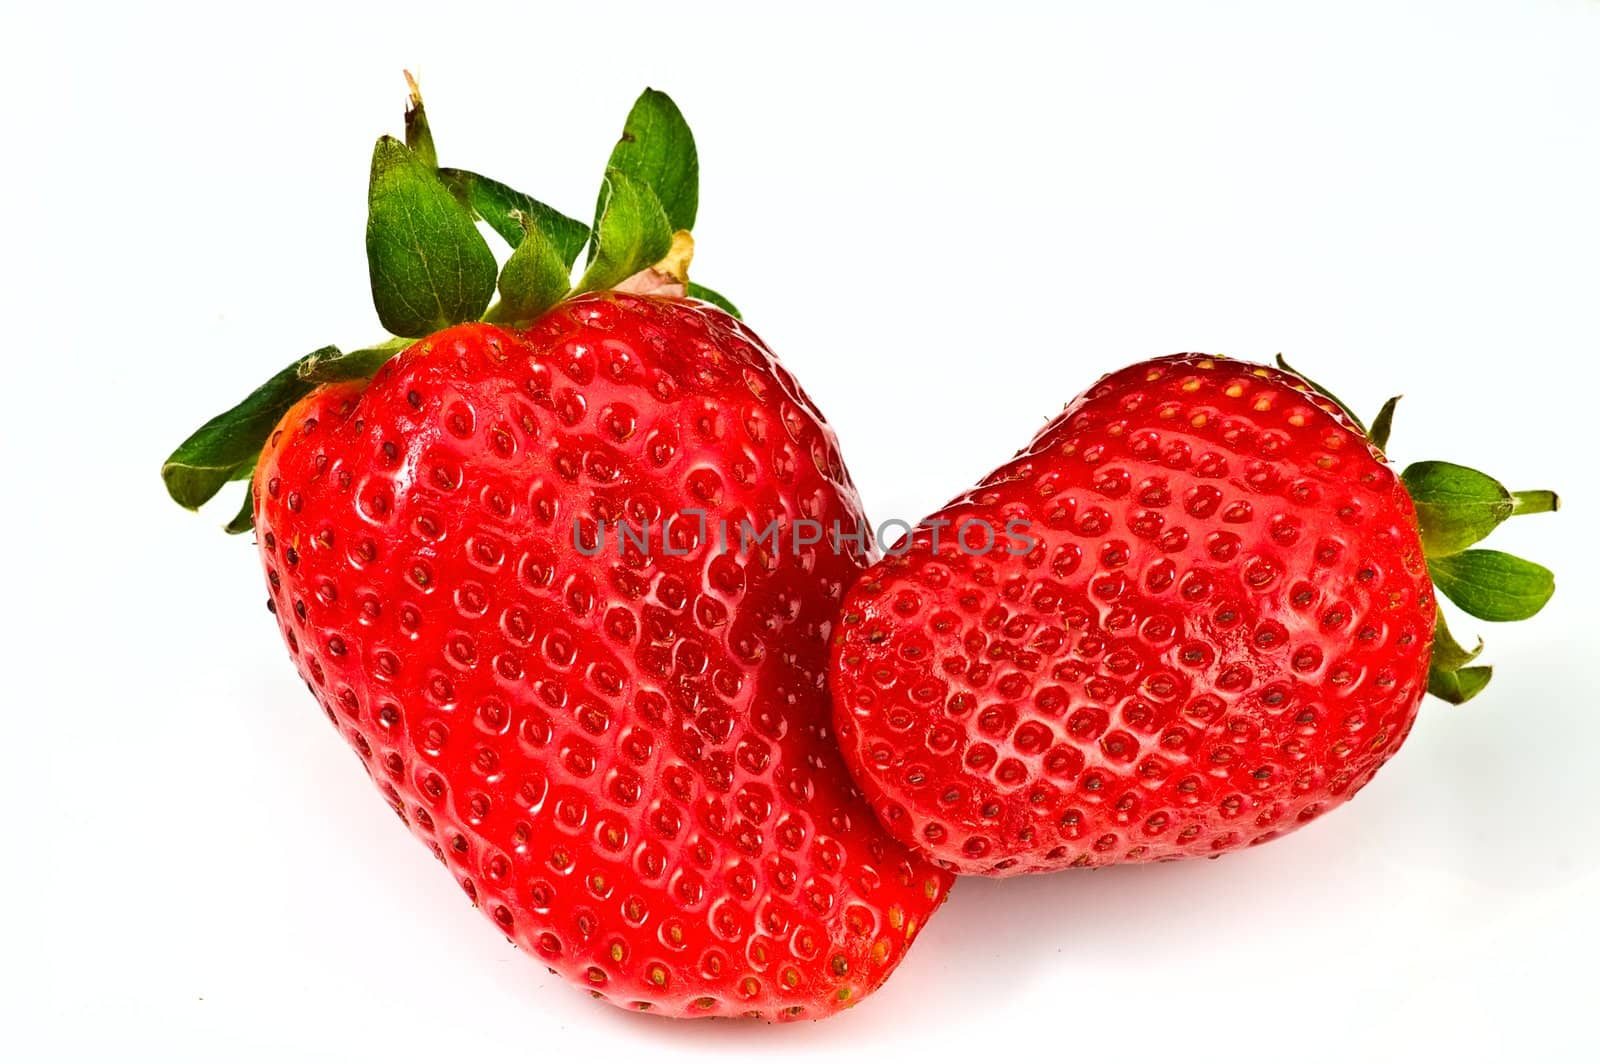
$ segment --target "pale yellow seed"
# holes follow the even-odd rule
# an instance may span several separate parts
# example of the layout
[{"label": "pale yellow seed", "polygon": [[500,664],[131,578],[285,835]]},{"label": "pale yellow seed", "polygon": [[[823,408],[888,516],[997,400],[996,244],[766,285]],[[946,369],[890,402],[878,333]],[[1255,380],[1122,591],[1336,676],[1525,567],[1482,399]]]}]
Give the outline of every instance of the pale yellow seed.
[{"label": "pale yellow seed", "polygon": [[1243,385],[1236,383],[1226,388],[1224,394],[1231,398],[1238,398],[1243,395],[1244,391]]},{"label": "pale yellow seed", "polygon": [[1204,359],[1197,363],[1198,367],[1204,369],[1209,370],[1215,368],[1215,362],[1208,358],[1209,359]]},{"label": "pale yellow seed", "polygon": [[1161,378],[1164,373],[1159,369],[1152,369],[1147,372],[1146,378],[1147,382],[1152,382]]},{"label": "pale yellow seed", "polygon": [[1253,404],[1253,409],[1258,412],[1265,412],[1271,410],[1273,404],[1270,397],[1262,397]]},{"label": "pale yellow seed", "polygon": [[1198,390],[1201,386],[1201,381],[1196,378],[1189,378],[1180,385],[1180,390],[1187,392],[1193,392]]},{"label": "pale yellow seed", "polygon": [[1290,425],[1296,427],[1302,427],[1306,424],[1306,420],[1304,416],[1299,414],[1293,414],[1287,420]]},{"label": "pale yellow seed", "polygon": [[1190,422],[1194,428],[1200,428],[1206,426],[1208,419],[1204,412],[1193,416]]}]

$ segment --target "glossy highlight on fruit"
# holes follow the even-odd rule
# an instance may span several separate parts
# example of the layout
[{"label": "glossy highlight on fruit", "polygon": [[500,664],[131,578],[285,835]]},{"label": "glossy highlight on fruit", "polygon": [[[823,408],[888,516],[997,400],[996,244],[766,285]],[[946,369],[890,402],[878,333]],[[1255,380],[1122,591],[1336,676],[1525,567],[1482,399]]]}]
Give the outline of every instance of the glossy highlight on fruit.
[{"label": "glossy highlight on fruit", "polygon": [[935,515],[955,528],[972,519],[1025,522],[1035,542],[1026,554],[967,553],[948,531],[936,554],[927,523],[865,575],[846,598],[832,656],[836,723],[844,753],[879,817],[896,837],[956,871],[1002,875],[1076,866],[1208,856],[1273,839],[1351,798],[1401,746],[1427,690],[1436,605],[1411,499],[1380,453],[1334,403],[1288,372],[1202,355],[1178,355],[1135,365],[1103,379],[1043,429],[1021,453]]},{"label": "glossy highlight on fruit", "polygon": [[833,436],[793,380],[748,328],[715,308],[692,302],[606,292],[565,301],[522,332],[462,324],[409,347],[366,384],[325,386],[291,410],[268,443],[255,476],[256,526],[273,608],[300,673],[399,815],[507,937],[570,980],[617,1004],[678,1016],[820,1017],[854,1002],[881,984],[947,891],[949,877],[886,836],[854,789],[831,736],[824,660],[839,600],[868,558],[814,547],[793,555],[719,550],[691,519],[671,522],[674,552],[592,551],[600,521],[655,522],[692,505],[758,524],[801,517],[865,526]]}]

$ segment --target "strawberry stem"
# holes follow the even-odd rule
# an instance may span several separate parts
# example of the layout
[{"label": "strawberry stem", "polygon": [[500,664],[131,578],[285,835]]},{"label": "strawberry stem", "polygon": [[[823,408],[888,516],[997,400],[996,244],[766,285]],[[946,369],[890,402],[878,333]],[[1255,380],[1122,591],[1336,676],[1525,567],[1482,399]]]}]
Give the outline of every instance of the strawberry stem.
[{"label": "strawberry stem", "polygon": [[1544,491],[1520,491],[1512,493],[1513,505],[1512,515],[1554,512],[1560,509],[1560,499],[1556,492],[1546,490]]}]

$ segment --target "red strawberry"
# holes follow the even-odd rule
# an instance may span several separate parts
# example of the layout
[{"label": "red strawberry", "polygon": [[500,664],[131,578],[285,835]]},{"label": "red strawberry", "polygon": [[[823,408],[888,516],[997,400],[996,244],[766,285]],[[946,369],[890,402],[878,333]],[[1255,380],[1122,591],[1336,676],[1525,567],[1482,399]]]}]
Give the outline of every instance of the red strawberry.
[{"label": "red strawberry", "polygon": [[1489,678],[1443,629],[1430,579],[1470,613],[1497,621],[1536,613],[1554,588],[1548,570],[1498,552],[1464,549],[1511,513],[1555,508],[1549,492],[1512,495],[1484,475],[1443,463],[1418,463],[1399,478],[1383,460],[1392,400],[1369,437],[1334,401],[1291,373],[1200,355],[1177,355],[1132,366],[1104,378],[1044,428],[1020,454],[925,522],[865,575],[847,597],[831,657],[836,726],[848,763],[892,834],[955,871],[998,874],[1217,854],[1281,836],[1352,797],[1405,740],[1425,692],[1464,702]]},{"label": "red strawberry", "polygon": [[[272,428],[254,473],[254,521],[274,611],[299,672],[397,812],[505,935],[562,975],[615,1004],[679,1016],[823,1017],[881,985],[948,890],[949,876],[887,837],[854,787],[831,734],[825,655],[840,598],[870,559],[867,538],[840,552],[829,543],[743,543],[736,530],[808,520],[849,532],[867,527],[830,428],[761,341],[730,314],[697,300],[597,291],[562,299],[515,330],[473,321],[361,357],[321,354],[294,366],[224,419],[235,429],[332,371],[359,379],[310,389]],[[666,217],[685,196],[615,168],[584,289],[640,226],[618,212]],[[517,219],[529,232],[500,279],[504,306],[541,303],[515,271],[558,243],[533,224],[525,196]],[[660,94],[645,95],[655,124],[631,122],[619,156],[681,119]],[[225,443],[202,429],[168,477],[182,488]],[[671,290],[686,257],[675,253],[627,285]],[[378,232],[373,287],[401,272],[380,262],[391,234]],[[468,174],[463,203],[492,184]],[[430,247],[431,263],[468,257]],[[405,173],[414,200],[428,181]]]}]

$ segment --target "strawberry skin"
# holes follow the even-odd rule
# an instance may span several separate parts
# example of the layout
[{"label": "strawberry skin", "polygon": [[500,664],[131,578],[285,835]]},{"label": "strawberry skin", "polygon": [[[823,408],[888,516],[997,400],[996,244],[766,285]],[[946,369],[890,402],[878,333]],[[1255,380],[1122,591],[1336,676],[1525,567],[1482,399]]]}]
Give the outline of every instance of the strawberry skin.
[{"label": "strawberry skin", "polygon": [[[524,332],[466,323],[411,345],[367,383],[322,386],[288,412],[263,452],[254,478],[257,537],[275,614],[298,670],[396,811],[504,934],[562,976],[613,1003],[674,1016],[821,1017],[857,1001],[884,981],[947,892],[950,877],[888,837],[854,787],[832,737],[826,679],[827,646],[841,596],[869,560],[866,549],[717,550],[715,521],[810,519],[851,529],[866,526],[831,430],[757,337],[727,314],[694,302],[604,292],[561,302]],[[671,549],[618,550],[615,520],[654,525],[692,508],[709,513],[704,538],[692,516],[671,521]]]},{"label": "strawberry skin", "polygon": [[[934,516],[868,571],[846,597],[831,656],[835,723],[844,754],[875,811],[894,836],[955,871],[1002,875],[1067,867],[1214,855],[1281,836],[1352,797],[1405,740],[1426,690],[1436,608],[1412,502],[1381,454],[1333,404],[1290,373],[1189,353],[1137,364],[1104,378],[1043,429],[1023,451]],[[969,527],[964,551],[956,533],[974,518],[995,530],[995,547],[985,553],[982,526]]]}]

